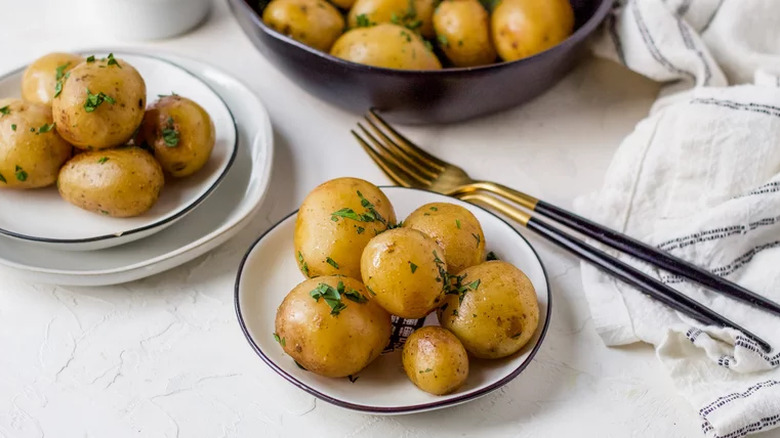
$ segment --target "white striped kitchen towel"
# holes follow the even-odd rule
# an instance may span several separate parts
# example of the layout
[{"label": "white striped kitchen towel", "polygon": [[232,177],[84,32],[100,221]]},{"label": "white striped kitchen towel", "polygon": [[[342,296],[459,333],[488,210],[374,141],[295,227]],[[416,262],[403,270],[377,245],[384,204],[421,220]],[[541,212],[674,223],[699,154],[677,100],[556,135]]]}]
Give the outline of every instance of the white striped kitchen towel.
[{"label": "white striped kitchen towel", "polygon": [[[620,0],[593,45],[596,54],[616,61],[641,74],[666,84],[650,115],[620,145],[599,191],[576,200],[575,208],[585,215],[711,270],[780,303],[780,0]],[[762,353],[753,342],[733,330],[704,327],[586,265],[582,267],[583,283],[597,329],[607,345],[620,345],[641,341],[651,343],[683,396],[698,410],[704,435],[714,438],[734,438],[780,426],[780,318],[714,293],[678,277],[647,266],[637,266],[768,340],[776,348],[769,354]]]}]

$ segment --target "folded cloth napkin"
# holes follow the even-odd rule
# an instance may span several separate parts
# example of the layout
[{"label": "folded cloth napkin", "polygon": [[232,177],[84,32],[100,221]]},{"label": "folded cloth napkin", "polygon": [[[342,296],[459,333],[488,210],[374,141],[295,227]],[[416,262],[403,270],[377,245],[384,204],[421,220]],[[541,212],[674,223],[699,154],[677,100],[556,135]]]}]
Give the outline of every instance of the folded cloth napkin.
[{"label": "folded cloth napkin", "polygon": [[[780,303],[780,0],[618,0],[593,45],[596,54],[614,60],[643,75],[666,84],[651,113],[620,146],[606,174],[604,185],[598,192],[577,199],[575,209],[594,220],[634,236],[736,282]],[[678,276],[620,257],[766,339],[775,348],[768,355],[736,330],[704,326],[652,300],[590,266],[582,265],[583,284],[596,328],[607,345],[620,345],[641,341],[651,343],[682,395],[698,410],[703,431],[707,437],[732,438],[780,426],[780,318],[697,286]]]}]

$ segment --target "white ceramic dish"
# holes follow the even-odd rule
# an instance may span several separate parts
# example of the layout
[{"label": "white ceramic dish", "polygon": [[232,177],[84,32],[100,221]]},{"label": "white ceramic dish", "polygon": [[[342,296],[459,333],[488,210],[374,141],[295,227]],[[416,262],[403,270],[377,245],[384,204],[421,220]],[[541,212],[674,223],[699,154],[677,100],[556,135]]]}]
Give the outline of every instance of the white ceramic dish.
[{"label": "white ceramic dish", "polygon": [[[130,218],[112,218],[83,210],[63,200],[55,187],[32,190],[0,190],[0,205],[13,205],[15,208],[0,208],[0,234],[58,250],[89,251],[125,244],[163,230],[190,212],[207,198],[225,177],[236,155],[238,137],[233,116],[221,97],[201,79],[175,64],[160,58],[117,52],[114,56],[124,59],[135,67],[145,80],[147,88],[147,100],[150,104],[161,94],[169,94],[173,91],[198,103],[210,114],[216,129],[216,141],[212,154],[204,168],[190,177],[179,179],[168,178],[157,203],[145,214]],[[18,96],[23,70],[17,70],[0,78],[0,96]],[[100,57],[106,54],[96,53]]]},{"label": "white ceramic dish", "polygon": [[[484,395],[508,383],[526,367],[538,350],[546,332],[550,316],[551,300],[547,278],[541,261],[531,246],[515,229],[498,217],[479,207],[435,193],[399,187],[384,187],[383,190],[392,202],[398,217],[403,218],[421,205],[430,202],[451,202],[464,206],[474,213],[482,225],[488,249],[494,251],[500,259],[510,262],[524,271],[535,287],[540,308],[540,322],[535,334],[521,351],[505,359],[489,361],[471,359],[470,373],[466,385],[451,395],[434,396],[417,389],[407,378],[401,366],[400,351],[385,353],[360,373],[357,380],[324,378],[299,368],[291,358],[285,354],[273,337],[276,310],[285,296],[295,285],[304,280],[293,255],[293,233],[296,213],[292,213],[258,239],[248,252],[240,266],[235,289],[235,303],[238,320],[250,344],[263,361],[281,376],[297,387],[321,399],[344,408],[376,414],[394,415],[438,409],[466,402]],[[436,315],[430,315],[425,321],[426,325],[437,324]]]},{"label": "white ceramic dish", "polygon": [[191,29],[203,21],[210,10],[213,0],[82,0],[73,6],[82,8],[83,13],[79,14],[84,20],[83,25],[92,28],[96,27],[106,33],[122,39],[135,40],[151,40],[172,37],[183,33]]},{"label": "white ceramic dish", "polygon": [[89,252],[69,252],[48,249],[0,236],[0,264],[14,269],[9,271],[39,283],[94,286],[122,283],[146,277],[177,266],[205,253],[224,242],[246,226],[261,202],[267,190],[270,177],[273,154],[272,130],[268,113],[252,91],[232,77],[206,64],[180,57],[165,56],[169,59],[201,78],[219,93],[232,110],[239,128],[239,146],[235,163],[220,186],[201,206],[185,217],[173,227],[156,234],[153,238],[113,248]]}]

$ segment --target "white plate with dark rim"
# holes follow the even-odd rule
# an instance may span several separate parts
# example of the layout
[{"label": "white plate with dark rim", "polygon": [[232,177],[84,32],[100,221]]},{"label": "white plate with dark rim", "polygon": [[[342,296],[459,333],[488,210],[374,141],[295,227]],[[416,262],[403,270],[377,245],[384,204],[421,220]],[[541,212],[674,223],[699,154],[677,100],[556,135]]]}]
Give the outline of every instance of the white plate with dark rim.
[{"label": "white plate with dark rim", "polygon": [[[0,190],[0,204],[14,208],[0,208],[0,234],[51,249],[75,251],[91,251],[125,244],[163,230],[189,213],[204,201],[224,179],[236,156],[238,135],[233,115],[223,100],[208,84],[192,73],[165,59],[115,51],[114,56],[125,60],[136,68],[146,82],[148,103],[155,101],[159,95],[173,92],[197,102],[210,114],[216,128],[216,141],[211,157],[202,169],[189,177],[180,179],[167,178],[159,199],[149,211],[140,216],[128,218],[114,218],[86,211],[63,200],[54,186],[31,190]],[[0,97],[19,96],[23,68],[0,77]],[[108,55],[97,51],[97,57]]]},{"label": "white plate with dark rim", "polygon": [[[431,202],[451,202],[468,208],[479,220],[484,232],[488,250],[495,252],[499,258],[515,265],[525,272],[535,287],[540,308],[540,320],[537,330],[527,345],[517,353],[507,358],[496,360],[481,360],[470,358],[470,374],[464,386],[454,393],[446,396],[435,396],[417,389],[407,378],[402,368],[399,350],[384,354],[357,375],[357,380],[325,378],[299,368],[291,358],[285,354],[273,337],[276,310],[288,292],[303,279],[294,257],[293,233],[297,212],[293,212],[265,233],[252,246],[240,264],[235,287],[235,305],[239,323],[250,345],[263,361],[282,377],[297,387],[325,401],[344,408],[373,414],[392,415],[426,411],[457,405],[485,395],[505,385],[523,371],[540,347],[546,333],[550,317],[551,299],[547,277],[541,261],[529,242],[504,220],[480,207],[438,194],[421,190],[397,187],[381,188],[391,201],[399,218],[405,217],[420,205]],[[438,325],[434,314],[425,319],[425,325]]]},{"label": "white plate with dark rim", "polygon": [[199,256],[223,243],[246,226],[260,206],[268,188],[273,158],[273,135],[268,113],[253,91],[231,76],[206,64],[179,56],[165,55],[166,59],[196,75],[215,90],[229,106],[237,122],[239,145],[235,162],[220,185],[204,203],[170,228],[155,234],[154,238],[106,249],[86,252],[74,252],[49,249],[0,235],[0,265],[12,268],[8,272],[35,282],[66,285],[97,286],[122,283],[150,276],[178,266]]}]

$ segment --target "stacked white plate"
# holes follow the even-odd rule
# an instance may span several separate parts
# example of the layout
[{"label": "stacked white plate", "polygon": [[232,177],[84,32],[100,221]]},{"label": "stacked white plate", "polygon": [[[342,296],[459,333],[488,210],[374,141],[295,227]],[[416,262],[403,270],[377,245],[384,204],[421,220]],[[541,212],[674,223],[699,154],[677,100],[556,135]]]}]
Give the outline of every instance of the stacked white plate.
[{"label": "stacked white plate", "polygon": [[[0,264],[11,268],[12,272],[38,282],[72,285],[105,285],[131,281],[161,272],[191,260],[224,242],[245,226],[262,201],[269,183],[273,151],[272,131],[267,111],[251,90],[230,76],[200,62],[173,56],[158,57],[136,53],[114,52],[114,56],[132,64],[146,80],[148,103],[156,100],[158,95],[174,92],[198,102],[213,118],[217,135],[214,150],[206,166],[193,176],[179,180],[168,179],[159,200],[149,212],[134,218],[111,218],[82,210],[61,199],[55,187],[27,191],[0,190]],[[10,97],[19,95],[23,67],[0,77],[0,97]],[[103,55],[100,50],[88,54]]]}]

